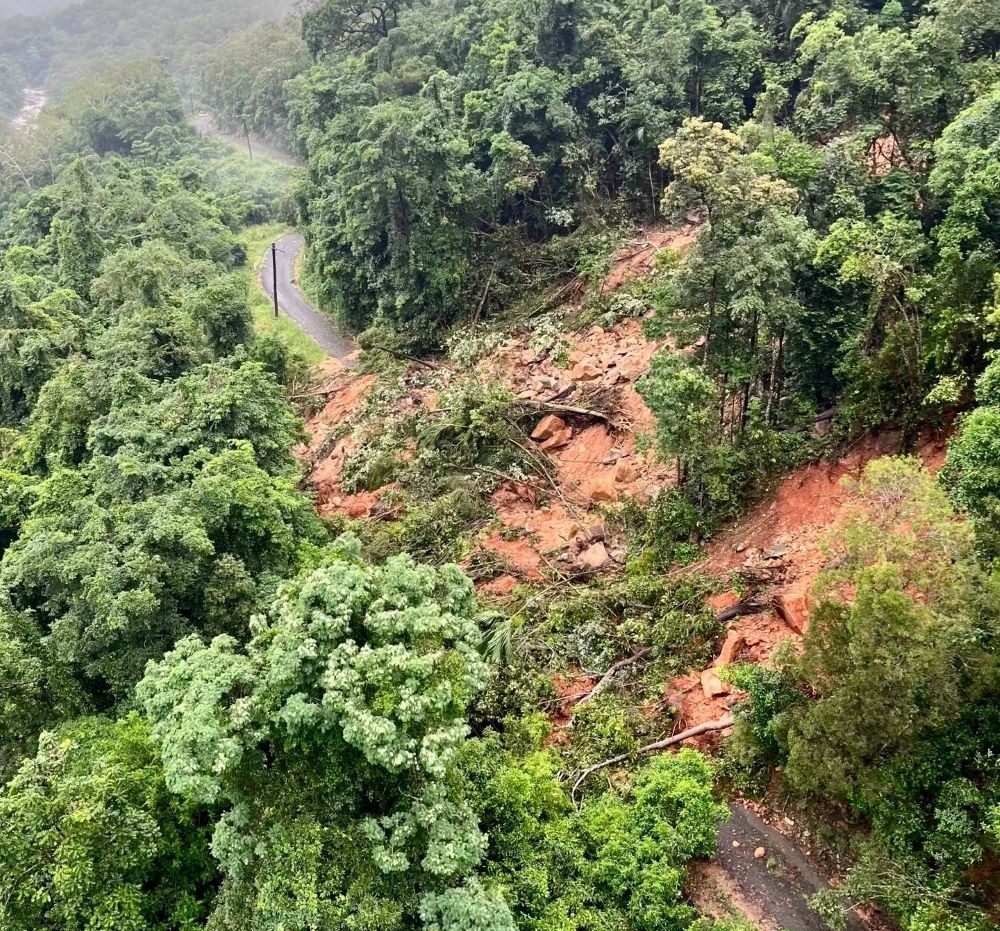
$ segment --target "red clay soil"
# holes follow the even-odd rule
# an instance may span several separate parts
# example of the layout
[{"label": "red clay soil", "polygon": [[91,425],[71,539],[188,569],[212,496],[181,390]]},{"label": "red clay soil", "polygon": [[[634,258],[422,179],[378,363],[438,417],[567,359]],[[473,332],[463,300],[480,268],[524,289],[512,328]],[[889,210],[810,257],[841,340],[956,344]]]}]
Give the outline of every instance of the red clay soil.
[{"label": "red clay soil", "polygon": [[681,227],[670,227],[665,224],[654,224],[643,230],[620,251],[609,274],[601,285],[600,294],[612,293],[626,283],[647,276],[652,269],[657,254],[667,247],[680,251],[690,246],[696,238],[699,224],[690,222]]},{"label": "red clay soil", "polygon": [[[599,327],[563,335],[568,351],[561,362],[530,346],[530,332],[512,336],[476,370],[481,382],[501,381],[518,399],[598,411],[608,418],[566,414],[544,418],[540,412],[533,442],[551,461],[552,482],[537,479],[533,485],[507,482],[490,498],[498,523],[475,545],[498,566],[494,578],[479,581],[480,592],[498,598],[508,597],[519,583],[618,572],[624,561],[624,541],[616,538],[600,517],[600,508],[626,498],[649,501],[673,483],[673,471],[637,450],[636,435],[653,433],[656,421],[634,387],[654,357],[667,343],[646,340],[640,319],[627,319],[606,330]],[[899,435],[887,432],[856,444],[839,462],[819,462],[798,469],[783,480],[773,495],[711,541],[699,570],[722,580],[750,574],[780,610],[734,618],[719,655],[708,671],[695,670],[671,683],[663,697],[677,709],[677,730],[722,717],[735,700],[714,669],[731,661],[767,662],[784,640],[798,646],[809,615],[811,590],[826,560],[823,542],[846,518],[853,498],[840,482],[847,475],[857,476],[872,458],[897,452]],[[340,482],[345,458],[357,447],[352,433],[331,440],[367,398],[376,378],[335,367],[324,373],[325,406],[308,424],[312,440],[305,454],[320,514],[369,515],[386,490],[346,495]],[[692,224],[680,229],[653,226],[621,254],[603,287],[609,292],[649,270],[659,249],[686,247],[697,233]],[[420,381],[426,370],[411,368],[414,388],[397,402],[411,410],[435,410],[438,394]],[[941,466],[945,452],[944,437],[927,437],[916,452],[932,472]],[[739,599],[731,592],[712,601],[716,612]],[[719,741],[720,732],[701,738],[706,749]]]},{"label": "red clay soil", "polygon": [[[755,508],[742,520],[721,532],[710,544],[707,571],[715,575],[724,575],[769,559],[781,560],[781,577],[776,593],[809,591],[826,558],[821,544],[846,518],[855,499],[842,482],[845,477],[859,477],[868,463],[882,456],[899,452],[899,433],[888,431],[876,436],[869,436],[855,444],[845,456],[836,462],[824,461],[807,465],[793,472],[782,481],[774,494]],[[933,474],[942,466],[947,449],[947,436],[937,435],[924,437],[914,452]]]},{"label": "red clay soil", "polygon": [[314,390],[325,397],[325,405],[307,423],[307,432],[310,438],[308,445],[301,454],[306,463],[309,474],[309,485],[315,491],[317,512],[322,516],[338,512],[353,518],[366,516],[380,497],[381,491],[348,495],[341,486],[341,476],[345,459],[357,446],[356,440],[350,433],[331,442],[329,438],[359,408],[376,382],[375,374],[359,374],[346,369],[334,360],[329,360],[321,369],[321,378]]},{"label": "red clay soil", "polygon": [[[559,418],[554,433],[533,441],[536,448],[550,458],[553,481],[532,486],[507,484],[491,499],[503,531],[490,535],[478,545],[495,555],[513,578],[535,582],[547,574],[562,575],[612,570],[621,562],[622,548],[596,530],[595,508],[628,497],[650,500],[673,480],[672,471],[636,449],[636,434],[652,434],[656,421],[634,387],[637,380],[648,371],[651,359],[667,343],[645,339],[641,320],[628,319],[607,330],[598,327],[564,335],[569,360],[563,364],[530,346],[531,332],[522,332],[508,339],[494,356],[480,363],[476,375],[482,382],[500,381],[520,400],[566,405],[603,412],[610,422],[587,416]],[[327,392],[325,407],[307,423],[312,440],[305,453],[310,484],[315,490],[319,513],[364,517],[378,503],[381,491],[347,494],[340,486],[344,461],[358,446],[353,434],[329,440],[358,409],[373,386],[376,377],[336,368],[326,373],[321,390]],[[677,230],[657,225],[641,232],[639,242],[624,250],[603,288],[610,292],[648,270],[660,249],[686,247],[694,239],[696,227],[690,224]],[[438,394],[427,387],[413,390],[411,409],[435,410]],[[505,580],[490,590],[510,591],[510,582]]]},{"label": "red clay soil", "polygon": [[[811,593],[819,574],[829,557],[825,543],[854,510],[856,499],[843,484],[844,477],[858,477],[870,460],[898,452],[899,434],[888,432],[859,441],[840,461],[813,463],[794,471],[781,482],[775,493],[739,522],[721,532],[709,545],[707,561],[698,568],[717,579],[748,572],[756,578],[770,578],[766,594],[780,607],[780,613],[770,612],[739,617],[730,622],[727,641],[743,644],[733,657],[718,656],[709,669],[734,661],[767,662],[782,643],[789,642],[797,649],[808,621]],[[722,694],[709,695],[703,686],[702,671],[693,671],[671,683],[664,697],[678,710],[678,730],[722,717],[737,697],[722,683]],[[947,452],[945,435],[926,436],[914,451],[930,472],[938,471]],[[710,606],[718,612],[739,600],[733,592],[710,600]],[[719,733],[702,738],[703,749],[719,742]],[[719,683],[709,677],[710,690],[719,688]]]},{"label": "red clay soil", "polygon": [[883,177],[906,164],[902,151],[894,134],[888,133],[873,140],[866,154],[866,169],[871,177]]},{"label": "red clay soil", "polygon": [[[535,444],[552,462],[554,486],[505,484],[490,500],[507,534],[520,533],[537,555],[537,561],[525,562],[523,546],[516,549],[517,562],[528,570],[520,573],[527,580],[535,568],[547,565],[555,574],[612,570],[621,560],[623,549],[619,542],[607,539],[595,509],[629,497],[647,501],[673,481],[672,469],[655,462],[651,453],[641,454],[636,450],[636,434],[650,434],[655,428],[655,419],[635,389],[635,382],[648,371],[652,357],[666,344],[645,340],[640,320],[631,319],[605,330],[595,326],[584,333],[564,334],[569,347],[567,367],[528,347],[526,333],[507,341],[482,375],[502,381],[518,399],[598,410],[608,415],[610,424],[589,416],[548,417],[552,424],[536,433]],[[489,549],[500,549],[505,559],[511,555],[510,541],[496,548],[497,537],[491,537],[483,544]],[[600,553],[597,543],[603,544],[609,558]]]},{"label": "red clay soil", "polygon": [[574,668],[567,674],[557,674],[553,676],[553,687],[557,696],[556,705],[548,712],[552,727],[547,741],[549,745],[568,742],[567,730],[572,722],[572,711],[579,701],[594,688],[598,680]]}]

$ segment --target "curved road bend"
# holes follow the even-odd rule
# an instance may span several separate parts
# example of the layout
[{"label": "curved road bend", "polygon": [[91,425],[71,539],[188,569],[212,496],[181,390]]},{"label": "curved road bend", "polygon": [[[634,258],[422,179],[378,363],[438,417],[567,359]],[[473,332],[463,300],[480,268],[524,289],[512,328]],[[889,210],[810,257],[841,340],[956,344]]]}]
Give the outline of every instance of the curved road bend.
[{"label": "curved road bend", "polygon": [[[335,323],[311,304],[302,293],[296,282],[296,261],[304,246],[304,239],[300,233],[288,233],[277,241],[278,302],[280,311],[288,316],[315,342],[331,356],[342,359],[355,351],[357,347],[349,336],[339,329]],[[268,246],[261,268],[260,281],[264,291],[273,301],[274,291],[271,251]]]}]

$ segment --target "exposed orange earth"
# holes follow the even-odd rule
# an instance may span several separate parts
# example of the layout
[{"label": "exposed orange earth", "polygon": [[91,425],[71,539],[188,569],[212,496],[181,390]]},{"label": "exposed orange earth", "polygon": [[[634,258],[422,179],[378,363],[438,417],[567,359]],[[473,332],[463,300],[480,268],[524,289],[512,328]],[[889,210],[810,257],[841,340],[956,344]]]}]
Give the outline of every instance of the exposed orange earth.
[{"label": "exposed orange earth", "polygon": [[[653,435],[656,420],[634,387],[666,342],[646,339],[641,320],[628,318],[608,329],[597,327],[562,334],[566,351],[559,359],[531,347],[531,332],[514,334],[475,369],[481,382],[500,381],[518,400],[605,411],[611,420],[540,413],[531,441],[552,462],[552,485],[505,482],[490,498],[498,523],[475,544],[502,567],[499,574],[478,584],[484,596],[505,599],[518,583],[621,571],[625,541],[616,539],[601,516],[600,508],[626,498],[650,501],[673,482],[673,469],[638,448],[637,437]],[[675,731],[720,718],[735,698],[714,670],[736,660],[767,661],[784,640],[799,644],[808,619],[810,594],[825,561],[823,542],[849,514],[853,496],[840,482],[846,476],[857,476],[873,458],[898,452],[899,435],[888,433],[858,441],[839,462],[816,462],[789,473],[773,494],[711,540],[698,570],[725,582],[750,575],[779,609],[732,619],[718,657],[708,670],[694,670],[670,683],[663,700],[677,709]],[[344,462],[359,442],[344,423],[361,409],[377,378],[332,364],[322,374],[318,388],[326,403],[308,423],[310,441],[303,454],[320,515],[370,516],[387,489],[349,494],[340,486]],[[688,247],[697,230],[690,225],[678,230],[655,225],[624,249],[601,288],[606,293],[648,272],[661,249]],[[435,411],[439,393],[421,382],[426,369],[414,363],[407,374],[414,386],[396,402],[411,411]],[[915,451],[932,472],[941,466],[946,449],[944,436],[927,436]],[[587,683],[566,680],[556,684],[564,698],[555,723],[568,715],[574,693]],[[710,605],[718,612],[739,600],[734,592],[716,596]],[[702,745],[719,740],[718,733],[701,737]]]},{"label": "exposed orange earth", "polygon": [[[784,478],[775,492],[750,511],[743,519],[721,531],[708,545],[707,559],[698,569],[720,580],[747,572],[759,578],[762,573],[771,573],[772,579],[766,586],[766,594],[778,607],[777,611],[734,618],[728,629],[727,644],[737,641],[742,645],[734,657],[717,657],[713,667],[738,659],[765,663],[782,642],[790,641],[797,646],[807,625],[811,606],[810,596],[818,576],[829,558],[825,544],[854,511],[856,499],[842,481],[847,477],[858,477],[871,460],[898,452],[899,434],[889,432],[867,437],[855,444],[846,455],[836,462],[821,461],[801,467]],[[666,698],[678,709],[677,730],[722,717],[733,701],[727,691],[711,696],[697,670],[672,682]],[[943,434],[924,437],[913,452],[933,474],[942,466],[946,452],[947,437]],[[731,592],[710,602],[718,612],[738,600]],[[717,735],[708,735],[702,742],[718,741]]]},{"label": "exposed orange earth", "polygon": [[[597,402],[611,414],[612,424],[547,418],[552,429],[536,431],[533,442],[553,461],[556,487],[543,489],[508,483],[495,494],[491,502],[505,531],[489,536],[482,544],[509,566],[512,578],[533,581],[560,555],[588,554],[584,560],[572,559],[574,571],[613,570],[616,562],[610,541],[586,538],[597,522],[591,512],[597,506],[630,497],[648,501],[672,481],[671,469],[636,449],[636,436],[652,434],[656,422],[634,387],[637,380],[648,371],[651,359],[666,343],[645,339],[641,320],[628,319],[607,330],[598,327],[564,334],[566,356],[557,360],[530,347],[531,333],[526,330],[508,339],[493,356],[479,365],[475,375],[484,383],[499,381],[519,400],[589,407]],[[361,407],[375,383],[375,375],[357,373],[332,362],[322,373],[315,391],[326,399],[323,407],[308,421],[309,443],[303,454],[320,515],[343,514],[352,518],[368,516],[386,490],[348,494],[341,485],[344,460],[359,446],[355,437],[342,426]],[[605,294],[648,272],[657,254],[665,248],[685,249],[694,239],[696,227],[691,224],[679,229],[654,224],[625,247],[600,290]],[[403,402],[430,411],[435,409],[437,392],[418,387]],[[410,371],[416,383],[422,367],[413,364]],[[502,580],[493,589],[510,589],[510,580]]]}]

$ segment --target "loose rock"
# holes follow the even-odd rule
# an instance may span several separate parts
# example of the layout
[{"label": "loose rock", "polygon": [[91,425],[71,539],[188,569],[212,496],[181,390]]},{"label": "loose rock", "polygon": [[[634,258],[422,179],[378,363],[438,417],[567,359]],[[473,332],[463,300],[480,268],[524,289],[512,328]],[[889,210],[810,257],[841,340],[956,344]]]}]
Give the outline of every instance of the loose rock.
[{"label": "loose rock", "polygon": [[704,694],[706,698],[716,698],[729,694],[729,688],[712,669],[706,669],[701,674],[701,683]]},{"label": "loose rock", "polygon": [[569,429],[567,424],[559,417],[553,414],[550,414],[543,417],[534,430],[531,435],[531,439],[540,442],[548,440],[554,436],[563,432]]},{"label": "loose rock", "polygon": [[730,629],[716,662],[716,666],[723,666],[732,664],[746,645],[746,639],[737,629]]},{"label": "loose rock", "polygon": [[585,567],[593,571],[597,571],[606,567],[612,561],[603,542],[596,542],[591,545],[580,554],[579,559],[580,563]]}]

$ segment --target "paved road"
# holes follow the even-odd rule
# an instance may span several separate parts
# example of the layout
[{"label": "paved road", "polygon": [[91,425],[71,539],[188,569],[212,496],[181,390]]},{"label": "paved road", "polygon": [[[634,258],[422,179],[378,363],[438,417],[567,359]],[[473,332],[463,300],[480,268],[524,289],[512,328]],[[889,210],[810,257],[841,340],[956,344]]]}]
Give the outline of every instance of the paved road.
[{"label": "paved road", "polygon": [[262,157],[291,166],[299,165],[300,161],[291,153],[278,148],[251,136],[249,149],[246,136],[223,132],[216,124],[214,114],[204,111],[193,116],[194,128],[199,135],[227,141],[245,155],[249,156],[251,151],[254,156]]},{"label": "paved road", "polygon": [[[304,239],[300,233],[289,233],[277,241],[277,262],[278,298],[280,311],[289,317],[329,355],[342,359],[356,350],[356,346],[351,338],[337,327],[331,319],[316,308],[307,300],[296,283],[296,260],[304,246]],[[273,300],[275,286],[269,247],[261,267],[260,282],[265,293]]]},{"label": "paved road", "polygon": [[[733,881],[745,900],[755,908],[771,927],[791,931],[829,931],[828,925],[808,905],[809,898],[819,891],[829,888],[826,880],[787,837],[768,825],[755,814],[740,804],[734,802],[731,806],[731,819],[720,827],[717,840],[718,846],[715,861]],[[851,931],[861,931],[866,927],[855,914],[848,915],[848,926]],[[767,851],[763,858],[754,858],[754,851],[761,846]]]}]

